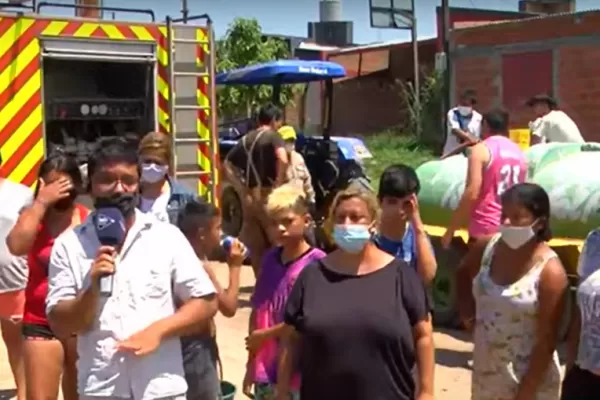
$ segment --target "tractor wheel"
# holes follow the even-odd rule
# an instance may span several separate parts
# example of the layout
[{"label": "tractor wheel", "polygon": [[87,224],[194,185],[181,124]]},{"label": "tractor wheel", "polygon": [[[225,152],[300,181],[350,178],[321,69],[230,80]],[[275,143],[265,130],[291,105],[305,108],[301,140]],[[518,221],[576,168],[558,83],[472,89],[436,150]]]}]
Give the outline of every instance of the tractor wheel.
[{"label": "tractor wheel", "polygon": [[223,232],[231,236],[238,237],[241,231],[243,218],[243,210],[241,200],[239,195],[233,186],[226,184],[222,191],[221,200],[222,224]]},{"label": "tractor wheel", "polygon": [[451,247],[447,250],[442,248],[440,238],[436,237],[431,237],[438,264],[437,272],[431,287],[433,302],[433,321],[436,326],[441,327],[454,329],[460,327],[460,324],[456,301],[455,273],[461,260],[466,253],[466,247],[463,241],[455,239]]}]

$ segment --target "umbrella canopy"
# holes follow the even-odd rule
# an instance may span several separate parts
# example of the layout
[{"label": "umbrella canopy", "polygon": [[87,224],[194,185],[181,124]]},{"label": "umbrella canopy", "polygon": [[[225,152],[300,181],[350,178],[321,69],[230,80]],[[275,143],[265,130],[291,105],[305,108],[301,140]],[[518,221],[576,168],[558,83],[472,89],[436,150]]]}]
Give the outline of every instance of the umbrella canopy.
[{"label": "umbrella canopy", "polygon": [[280,60],[271,62],[249,66],[217,74],[216,79],[216,84],[225,85],[259,85],[263,84],[270,85],[277,83],[284,84],[292,84],[331,79],[344,77],[346,74],[345,68],[341,65],[333,62],[325,61],[289,60]]}]

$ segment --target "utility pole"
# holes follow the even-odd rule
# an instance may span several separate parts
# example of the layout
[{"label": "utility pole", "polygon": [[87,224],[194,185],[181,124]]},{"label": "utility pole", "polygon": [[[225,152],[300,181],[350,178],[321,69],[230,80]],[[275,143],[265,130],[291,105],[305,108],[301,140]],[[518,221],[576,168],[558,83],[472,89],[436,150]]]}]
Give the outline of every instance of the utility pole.
[{"label": "utility pole", "polygon": [[181,11],[182,15],[182,19],[183,23],[187,23],[189,14],[188,4],[187,0],[182,0],[182,9]]},{"label": "utility pole", "polygon": [[421,114],[420,83],[420,79],[419,46],[417,31],[417,22],[415,4],[415,0],[411,0],[412,19],[411,22],[411,32],[413,52],[414,85],[415,101],[415,108],[417,112],[416,119],[418,121],[417,126],[417,137],[421,136]]},{"label": "utility pole", "polygon": [[442,132],[446,133],[448,121],[447,120],[447,113],[451,106],[451,66],[452,68],[450,49],[450,30],[451,28],[450,23],[449,0],[442,0],[441,5],[442,17],[441,21],[442,23],[441,36],[443,47],[443,51],[445,55],[445,66],[443,74],[444,90],[444,94],[442,103],[442,107],[444,124]]}]

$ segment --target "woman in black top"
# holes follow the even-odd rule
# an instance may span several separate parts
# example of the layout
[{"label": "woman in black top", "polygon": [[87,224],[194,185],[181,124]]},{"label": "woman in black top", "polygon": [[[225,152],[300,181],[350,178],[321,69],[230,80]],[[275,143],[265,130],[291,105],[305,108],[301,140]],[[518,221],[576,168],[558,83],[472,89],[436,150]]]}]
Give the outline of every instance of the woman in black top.
[{"label": "woman in black top", "polygon": [[[277,400],[288,398],[288,382],[293,363],[299,360],[302,377],[300,397],[304,399],[385,400],[433,400],[434,351],[431,322],[428,318],[430,307],[425,287],[415,271],[404,262],[378,249],[371,239],[378,217],[377,201],[372,195],[350,189],[338,194],[334,201],[330,218],[334,226],[334,239],[339,249],[301,271],[288,300],[285,315],[285,323],[289,328],[285,339],[287,344],[281,355],[277,394]],[[418,370],[418,393],[416,393],[413,371],[416,362]]]}]

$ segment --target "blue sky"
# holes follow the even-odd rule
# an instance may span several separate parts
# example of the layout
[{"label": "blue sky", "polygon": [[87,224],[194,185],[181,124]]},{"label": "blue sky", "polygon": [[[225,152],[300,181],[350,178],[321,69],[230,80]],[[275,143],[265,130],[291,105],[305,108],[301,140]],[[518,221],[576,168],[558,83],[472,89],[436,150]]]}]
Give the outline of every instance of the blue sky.
[{"label": "blue sky", "polygon": [[[191,14],[199,14],[208,13],[214,21],[216,33],[220,36],[225,32],[229,23],[236,17],[253,17],[258,19],[265,33],[305,36],[307,31],[307,22],[319,20],[319,0],[188,0],[188,5]],[[368,0],[342,0],[343,19],[354,21],[354,42],[359,43],[368,43],[378,41],[410,39],[410,31],[373,29],[369,27]],[[104,0],[105,6],[152,8],[161,20],[167,14],[180,16],[181,0]],[[417,0],[417,24],[419,37],[432,37],[436,35],[435,7],[440,5],[440,0]],[[449,0],[452,7],[483,8],[510,11],[518,11],[518,0]],[[577,10],[599,8],[598,0],[577,0]],[[53,0],[56,2],[73,4],[74,0]],[[135,19],[132,14],[128,19]]]}]

